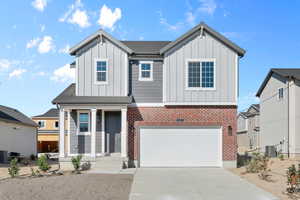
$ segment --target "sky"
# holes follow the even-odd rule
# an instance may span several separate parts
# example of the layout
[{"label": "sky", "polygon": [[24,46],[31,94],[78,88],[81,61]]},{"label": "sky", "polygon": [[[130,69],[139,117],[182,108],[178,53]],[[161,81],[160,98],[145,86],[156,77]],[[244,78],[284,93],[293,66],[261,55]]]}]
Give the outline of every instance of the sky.
[{"label": "sky", "polygon": [[216,30],[247,51],[244,57],[240,60],[239,89],[239,110],[243,110],[253,103],[259,102],[255,94],[270,68],[281,67],[293,68],[300,67],[300,17],[299,13],[300,5],[300,0],[291,0],[287,1],[277,0],[169,0],[80,0],[12,0],[1,2],[0,11],[1,15],[0,22],[0,105],[13,107],[30,116],[41,114],[55,106],[50,103],[61,91],[74,81],[74,74],[68,65],[75,59],[67,53],[69,48],[101,28],[105,30],[118,39],[125,40],[174,40],[202,21]]}]

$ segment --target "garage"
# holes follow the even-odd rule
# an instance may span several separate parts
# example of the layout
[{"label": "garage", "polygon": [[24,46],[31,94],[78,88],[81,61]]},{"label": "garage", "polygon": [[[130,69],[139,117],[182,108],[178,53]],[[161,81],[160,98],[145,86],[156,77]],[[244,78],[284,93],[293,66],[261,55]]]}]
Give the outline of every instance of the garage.
[{"label": "garage", "polygon": [[222,131],[221,127],[140,127],[140,167],[222,167]]}]

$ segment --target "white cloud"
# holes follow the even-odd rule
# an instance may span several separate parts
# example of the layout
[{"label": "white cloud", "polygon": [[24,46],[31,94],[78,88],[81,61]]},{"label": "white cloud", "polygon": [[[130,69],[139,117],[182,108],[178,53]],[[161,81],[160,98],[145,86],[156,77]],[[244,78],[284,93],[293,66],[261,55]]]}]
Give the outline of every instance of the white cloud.
[{"label": "white cloud", "polygon": [[31,3],[33,7],[39,11],[43,12],[45,8],[47,5],[47,0],[35,0]]},{"label": "white cloud", "polygon": [[54,50],[54,46],[52,37],[50,36],[44,36],[44,37],[40,43],[39,42],[38,51],[41,55],[42,54],[47,53],[52,50]]},{"label": "white cloud", "polygon": [[89,27],[91,25],[89,21],[89,16],[88,16],[86,11],[81,9],[79,9],[83,7],[83,5],[81,2],[81,0],[75,0],[75,2],[69,6],[69,9],[64,13],[62,17],[59,18],[59,22],[67,22],[72,24],[76,24],[83,28]]},{"label": "white cloud", "polygon": [[45,25],[40,25],[41,32],[44,32],[46,27]]},{"label": "white cloud", "polygon": [[72,83],[75,79],[75,70],[74,68],[70,68],[70,64],[67,64],[57,69],[53,72],[53,74],[50,79],[57,82],[65,82],[72,81]]},{"label": "white cloud", "polygon": [[186,13],[186,22],[192,26],[195,26],[196,22],[195,24],[196,17],[195,13],[194,15],[193,12],[189,11],[187,12]]},{"label": "white cloud", "polygon": [[28,42],[27,41],[26,48],[32,48],[38,45],[38,44],[40,40],[40,38],[36,38],[34,39],[33,39]]},{"label": "white cloud", "polygon": [[145,37],[141,36],[140,35],[139,40],[144,40],[144,38]]},{"label": "white cloud", "polygon": [[246,109],[252,104],[258,103],[259,101],[259,100],[256,96],[255,92],[250,92],[244,96],[239,97],[238,101],[239,109],[240,111]]},{"label": "white cloud", "polygon": [[48,73],[41,71],[34,74],[36,76],[44,76]]},{"label": "white cloud", "polygon": [[70,46],[68,43],[64,48],[59,49],[59,53],[65,54],[69,54]]},{"label": "white cloud", "polygon": [[114,11],[113,11],[104,4],[100,10],[100,13],[98,23],[101,27],[106,28],[107,28],[113,31],[114,30],[114,26],[117,21],[121,19],[122,15],[121,10],[120,8],[115,8]]},{"label": "white cloud", "polygon": [[89,21],[89,18],[85,10],[82,11],[78,9],[76,9],[76,11],[72,14],[71,18],[68,19],[68,22],[72,24],[76,24],[80,26],[82,28],[86,28],[90,26],[91,25]]},{"label": "white cloud", "polygon": [[160,10],[158,13],[160,17],[160,24],[161,24],[167,27],[167,29],[173,31],[177,31],[181,29],[182,27],[183,29],[184,23],[182,22],[177,22],[177,23],[173,25],[168,22],[166,18],[164,18],[162,13]]},{"label": "white cloud", "polygon": [[217,5],[215,1],[216,0],[200,0],[198,1],[202,4],[201,5],[198,9],[200,12],[205,13],[211,15],[213,15],[217,7]]},{"label": "white cloud", "polygon": [[26,72],[28,70],[24,69],[18,68],[20,69],[16,69],[12,71],[9,75],[9,77],[10,79],[14,77],[17,77],[18,78],[22,76],[22,74]]},{"label": "white cloud", "polygon": [[11,61],[10,61],[6,59],[0,59],[0,70],[8,69],[12,64]]}]

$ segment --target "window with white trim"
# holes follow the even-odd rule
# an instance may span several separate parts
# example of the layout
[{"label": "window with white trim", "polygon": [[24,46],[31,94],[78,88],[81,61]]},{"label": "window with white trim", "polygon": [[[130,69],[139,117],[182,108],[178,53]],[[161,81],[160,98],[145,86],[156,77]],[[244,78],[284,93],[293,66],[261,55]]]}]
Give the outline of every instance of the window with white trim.
[{"label": "window with white trim", "polygon": [[107,69],[108,65],[107,67],[108,63],[107,60],[96,60],[96,83],[107,83],[108,75]]},{"label": "window with white trim", "polygon": [[278,98],[279,100],[283,99],[284,95],[284,89],[283,88],[279,88],[278,91]]},{"label": "window with white trim", "polygon": [[38,121],[39,128],[44,128],[45,126],[45,121]]},{"label": "window with white trim", "polygon": [[59,128],[59,121],[55,121],[54,123],[54,127],[57,128]]},{"label": "window with white trim", "polygon": [[79,117],[78,121],[79,133],[88,133],[90,129],[89,124],[89,113],[87,112],[79,112]]},{"label": "window with white trim", "polygon": [[153,79],[153,62],[140,62],[139,67],[139,80],[142,81],[152,81]]},{"label": "window with white trim", "polygon": [[188,61],[187,64],[187,87],[191,89],[214,89],[215,87],[215,79],[214,81],[215,73],[215,62],[213,61]]}]

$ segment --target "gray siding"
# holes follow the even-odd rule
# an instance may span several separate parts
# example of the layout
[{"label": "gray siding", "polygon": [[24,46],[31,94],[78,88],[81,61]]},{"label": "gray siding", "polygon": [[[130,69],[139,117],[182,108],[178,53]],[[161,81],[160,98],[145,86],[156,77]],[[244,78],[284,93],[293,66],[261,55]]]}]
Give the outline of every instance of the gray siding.
[{"label": "gray siding", "polygon": [[[91,153],[91,136],[89,135],[86,136],[82,135],[77,135],[77,111],[73,111],[71,112],[70,125],[70,153],[72,154],[76,154],[78,153],[83,154],[87,154]],[[96,122],[97,120],[96,133],[96,153],[101,153],[101,111],[100,111],[98,112],[97,113],[97,117]]]},{"label": "gray siding", "polygon": [[136,61],[129,65],[129,86],[130,94],[134,97],[134,101],[137,103],[162,103],[163,99],[163,65],[161,61],[154,61],[153,64],[153,81],[139,81],[139,63],[140,62]]},{"label": "gray siding", "polygon": [[[166,82],[165,80],[166,87],[165,92],[166,102],[236,102],[236,68],[235,69],[237,54],[219,41],[206,33],[205,37],[201,39],[198,31],[186,41],[183,42],[173,49],[166,53],[165,61],[166,73]],[[216,59],[216,78],[215,82],[216,86],[216,90],[212,91],[204,90],[186,90],[186,59],[202,59],[201,58]]]},{"label": "gray siding", "polygon": [[245,131],[246,127],[246,119],[244,117],[240,116],[238,116],[237,123],[237,130],[238,132],[243,131]]},{"label": "gray siding", "polygon": [[[105,38],[103,38],[104,41],[102,45],[96,40],[95,40],[81,50],[81,53],[77,57],[76,68],[77,66],[77,85],[78,83],[77,94],[79,96],[125,96],[125,68],[127,53],[112,43],[112,42]],[[108,84],[103,85],[99,85],[95,84],[95,59],[108,59]]]},{"label": "gray siding", "polygon": [[287,121],[287,89],[284,90],[284,98],[279,101],[278,98],[278,88],[286,88],[286,83],[284,79],[275,74],[274,73],[269,80],[266,86],[262,92],[260,98],[260,133],[261,145],[262,151],[265,151],[265,145],[274,145],[278,144],[285,139],[285,143],[283,148],[283,152],[287,154],[287,144],[286,142],[288,137],[287,134],[287,130],[288,126]]}]

